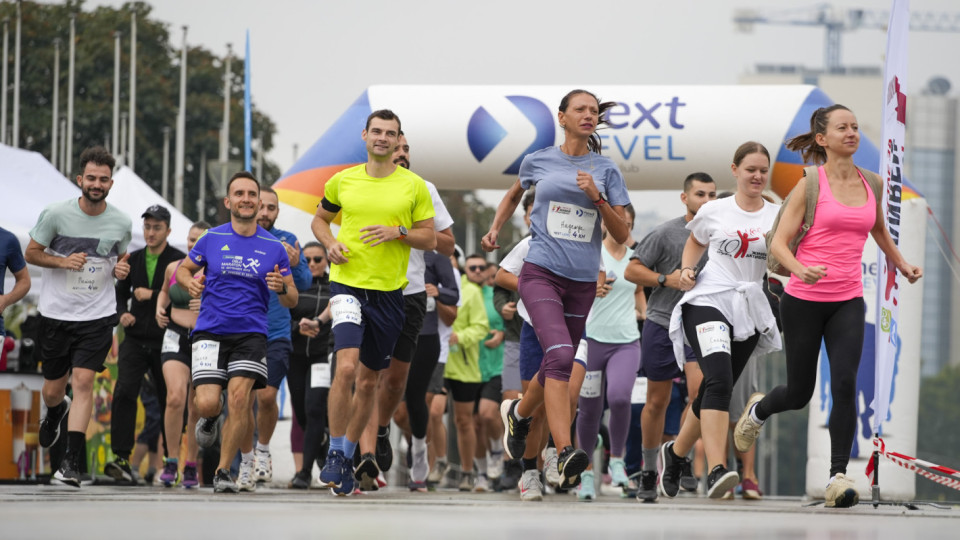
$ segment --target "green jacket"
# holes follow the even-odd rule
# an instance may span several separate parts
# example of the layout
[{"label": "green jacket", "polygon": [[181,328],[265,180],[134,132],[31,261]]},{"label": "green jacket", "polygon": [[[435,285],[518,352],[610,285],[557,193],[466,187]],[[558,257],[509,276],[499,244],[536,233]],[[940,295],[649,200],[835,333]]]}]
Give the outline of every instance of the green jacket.
[{"label": "green jacket", "polygon": [[466,383],[483,382],[479,365],[479,349],[489,330],[488,320],[481,288],[468,280],[465,276],[461,276],[461,305],[458,310],[456,319],[452,328],[458,339],[457,346],[451,346],[443,377]]}]

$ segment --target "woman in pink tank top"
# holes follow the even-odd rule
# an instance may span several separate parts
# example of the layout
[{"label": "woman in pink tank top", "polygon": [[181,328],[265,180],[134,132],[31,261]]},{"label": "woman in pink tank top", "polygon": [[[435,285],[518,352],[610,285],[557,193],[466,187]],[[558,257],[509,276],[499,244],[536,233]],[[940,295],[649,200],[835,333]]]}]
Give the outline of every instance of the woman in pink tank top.
[{"label": "woman in pink tank top", "polygon": [[[832,405],[829,421],[831,444],[830,478],[825,495],[827,507],[848,507],[857,504],[859,497],[854,481],[845,475],[856,430],[856,378],[863,345],[865,310],[861,272],[861,260],[866,237],[870,234],[887,257],[911,284],[922,276],[922,270],[904,259],[885,226],[881,207],[868,181],[854,164],[853,157],[859,146],[860,136],[856,116],[841,104],[814,111],[809,132],[787,141],[787,149],[801,152],[805,161],[820,165],[817,178],[802,178],[794,188],[771,244],[771,251],[791,273],[780,304],[787,366],[787,385],[779,386],[766,395],[758,393],[751,396],[737,424],[734,436],[737,449],[744,452],[753,444],[764,421],[773,413],[804,408],[811,398],[815,389],[821,341],[825,344],[830,366]],[[800,243],[795,257],[787,246],[799,230],[805,213],[805,182],[818,181],[820,189],[813,225]]]}]

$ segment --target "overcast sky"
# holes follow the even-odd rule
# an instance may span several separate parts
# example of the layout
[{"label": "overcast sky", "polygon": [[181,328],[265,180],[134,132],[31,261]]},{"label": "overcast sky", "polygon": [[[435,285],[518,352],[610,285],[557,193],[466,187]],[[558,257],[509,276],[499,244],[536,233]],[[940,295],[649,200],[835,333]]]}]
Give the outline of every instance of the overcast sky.
[{"label": "overcast sky", "polygon": [[[567,84],[578,87],[605,84],[734,84],[757,63],[799,64],[812,68],[822,67],[825,30],[819,26],[756,25],[751,33],[738,32],[732,20],[736,9],[760,7],[766,15],[795,10],[796,19],[811,20],[815,1],[703,0],[644,1],[492,0],[474,3],[434,0],[340,2],[304,0],[154,0],[153,17],[170,24],[171,39],[179,48],[182,25],[189,25],[187,41],[223,54],[229,41],[242,56],[245,30],[251,30],[253,103],[273,118],[279,128],[270,157],[285,171],[292,165],[294,143],[302,155],[368,86],[376,84]],[[913,32],[910,38],[909,92],[919,92],[933,75],[945,76],[956,88],[960,83],[960,65],[955,56],[960,47],[960,33]],[[841,61],[846,65],[880,66],[885,47],[884,31],[862,29],[844,33]],[[910,8],[915,12],[960,12],[957,0],[913,0]],[[889,0],[835,1],[830,4],[842,11],[853,8],[889,11]],[[87,0],[86,10],[102,4],[120,6],[121,1]]]}]

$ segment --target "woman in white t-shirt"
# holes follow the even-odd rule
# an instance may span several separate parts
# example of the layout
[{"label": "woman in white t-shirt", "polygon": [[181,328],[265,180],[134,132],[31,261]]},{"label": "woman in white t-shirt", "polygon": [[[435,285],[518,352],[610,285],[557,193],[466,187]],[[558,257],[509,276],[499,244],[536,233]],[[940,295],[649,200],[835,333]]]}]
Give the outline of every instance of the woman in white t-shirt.
[{"label": "woman in white t-shirt", "polygon": [[[770,162],[768,150],[758,142],[747,142],[736,150],[731,168],[738,185],[734,196],[706,203],[686,227],[692,232],[683,251],[680,288],[687,291],[674,309],[669,330],[679,365],[684,361],[684,336],[696,354],[705,379],[676,440],[665,445],[661,452],[664,470],[679,466],[678,456],[686,456],[702,433],[710,473],[707,482],[707,493],[710,498],[719,498],[739,482],[738,473],[726,469],[726,440],[729,423],[729,405],[732,389],[752,353],[760,354],[781,348],[780,337],[772,311],[762,289],[766,266],[765,235],[770,229],[780,207],[763,200],[762,194],[767,185]],[[698,276],[695,270],[695,264],[708,249],[709,261]]]}]

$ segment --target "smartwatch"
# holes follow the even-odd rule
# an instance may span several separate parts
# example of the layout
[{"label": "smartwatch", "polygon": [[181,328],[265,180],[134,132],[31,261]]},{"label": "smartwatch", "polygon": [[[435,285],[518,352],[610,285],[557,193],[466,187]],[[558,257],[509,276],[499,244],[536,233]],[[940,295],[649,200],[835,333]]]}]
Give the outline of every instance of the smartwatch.
[{"label": "smartwatch", "polygon": [[601,192],[600,194],[599,192],[599,198],[595,201],[593,201],[594,206],[599,207],[608,202],[607,198],[605,194]]},{"label": "smartwatch", "polygon": [[408,234],[408,229],[402,225],[399,225],[399,235],[400,235],[398,239],[404,239]]},{"label": "smartwatch", "polygon": [[661,273],[657,278],[657,282],[659,287],[665,287],[666,277],[665,275]]}]

